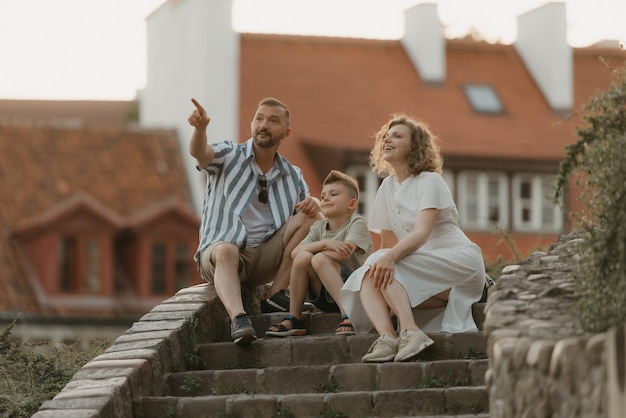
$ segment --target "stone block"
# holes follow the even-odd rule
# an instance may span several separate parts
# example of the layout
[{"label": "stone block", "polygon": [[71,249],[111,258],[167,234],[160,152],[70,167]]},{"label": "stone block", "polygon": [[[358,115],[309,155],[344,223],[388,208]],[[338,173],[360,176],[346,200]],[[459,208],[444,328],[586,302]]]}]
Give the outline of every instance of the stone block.
[{"label": "stone block", "polygon": [[210,388],[215,395],[225,395],[243,393],[259,393],[258,374],[260,372],[255,369],[242,369],[240,370],[232,370],[224,371],[220,370],[213,372],[213,377]]},{"label": "stone block", "polygon": [[[175,413],[178,407],[178,399],[173,397],[156,398],[147,397],[136,400],[133,418],[147,418],[168,417],[172,417],[176,416]],[[192,416],[202,416],[198,414]]]},{"label": "stone block", "polygon": [[[230,416],[234,416],[241,418],[274,417],[278,408],[278,402],[276,396],[270,395],[246,395],[242,396],[229,397],[226,402],[226,411]],[[188,416],[200,416],[198,415],[185,415]]]},{"label": "stone block", "polygon": [[[211,397],[198,397],[180,398],[179,397],[175,416],[180,417],[217,418],[229,416],[226,412],[227,406],[227,397],[223,396],[213,396]],[[155,415],[152,417],[159,417],[159,415]],[[151,417],[145,416],[145,418],[153,418]]]},{"label": "stone block", "polygon": [[100,418],[101,416],[99,410],[81,409],[74,409],[70,410],[40,410],[30,417],[32,418]]},{"label": "stone block", "polygon": [[612,329],[607,333],[607,357],[606,366],[608,373],[607,380],[608,402],[608,418],[623,418],[626,410],[626,331],[623,325]]},{"label": "stone block", "polygon": [[376,377],[377,373],[376,364],[370,364],[355,363],[351,364],[341,364],[333,366],[331,374],[340,387],[342,391],[365,391],[376,390]]},{"label": "stone block", "polygon": [[378,383],[378,390],[399,390],[409,388],[416,388],[423,387],[423,383],[425,376],[423,369],[424,363],[419,362],[407,363],[398,363],[391,362],[387,363],[382,363],[377,365]]},{"label": "stone block", "polygon": [[332,388],[330,375],[331,365],[320,365],[318,366],[303,366],[281,367],[274,367],[260,371],[262,383],[261,387],[256,390],[258,392],[273,394],[312,393],[323,392],[325,388]]},{"label": "stone block", "polygon": [[443,393],[441,389],[418,389],[420,390],[386,391],[375,392],[372,394],[373,404],[373,408],[370,415],[377,416],[413,416],[434,414],[441,414],[445,412],[445,405]]},{"label": "stone block", "polygon": [[334,364],[342,363],[347,360],[349,351],[345,342],[345,338],[338,338],[335,336],[322,337],[312,337],[307,339],[306,343],[300,340],[292,346],[292,364],[299,365]]},{"label": "stone block", "polygon": [[372,395],[368,392],[351,392],[349,393],[336,393],[330,394],[325,397],[326,414],[321,416],[336,416],[359,417],[365,417],[370,416],[372,409]]},{"label": "stone block", "polygon": [[279,410],[285,416],[291,416],[286,413],[288,412],[295,417],[322,417],[325,409],[325,405],[323,401],[323,397],[320,397],[320,394],[291,394],[282,396],[279,403]]}]

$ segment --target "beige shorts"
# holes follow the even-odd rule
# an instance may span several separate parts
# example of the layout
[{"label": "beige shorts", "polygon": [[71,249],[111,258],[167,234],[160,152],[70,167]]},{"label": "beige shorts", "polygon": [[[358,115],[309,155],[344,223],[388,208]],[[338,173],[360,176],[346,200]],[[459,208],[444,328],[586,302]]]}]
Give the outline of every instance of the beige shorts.
[{"label": "beige shorts", "polygon": [[[257,247],[240,250],[238,273],[241,282],[246,282],[255,285],[264,284],[273,281],[276,274],[282,261],[284,250],[283,238],[287,223],[286,223],[278,230],[266,241]],[[226,242],[216,242],[207,247],[201,254],[198,263],[198,268],[202,278],[209,283],[213,283],[214,279],[215,267],[212,256],[212,252],[216,247]]]}]

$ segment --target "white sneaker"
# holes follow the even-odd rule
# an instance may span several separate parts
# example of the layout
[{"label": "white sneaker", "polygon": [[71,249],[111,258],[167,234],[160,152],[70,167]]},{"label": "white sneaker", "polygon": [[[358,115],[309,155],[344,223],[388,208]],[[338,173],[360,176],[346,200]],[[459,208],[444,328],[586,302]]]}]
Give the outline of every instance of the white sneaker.
[{"label": "white sneaker", "polygon": [[395,363],[405,361],[421,352],[423,350],[435,342],[427,336],[422,330],[405,330],[400,333],[398,340],[398,351],[394,358]]},{"label": "white sneaker", "polygon": [[372,344],[367,353],[362,358],[362,362],[385,362],[393,360],[398,348],[397,341],[398,340],[384,334],[383,334]]}]

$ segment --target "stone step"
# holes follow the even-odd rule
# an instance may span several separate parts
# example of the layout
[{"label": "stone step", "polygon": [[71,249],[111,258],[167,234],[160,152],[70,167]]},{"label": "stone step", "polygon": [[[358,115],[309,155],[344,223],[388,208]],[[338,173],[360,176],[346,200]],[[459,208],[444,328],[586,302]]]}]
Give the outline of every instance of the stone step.
[{"label": "stone step", "polygon": [[[323,335],[309,335],[300,337],[278,338],[261,338],[248,345],[235,345],[232,341],[200,344],[196,348],[196,354],[189,359],[187,370],[208,370],[262,368],[277,366],[332,365],[350,363],[360,363],[363,356],[377,337],[374,333],[349,336]],[[482,331],[452,334],[446,333],[429,334],[435,343],[414,358],[423,361],[465,359],[479,359],[486,358],[486,345]]]},{"label": "stone step", "polygon": [[369,364],[359,363],[336,365],[290,366],[269,367],[262,369],[248,369],[193,371],[168,374],[166,378],[166,393],[171,396],[187,397],[192,396],[221,395],[226,393],[287,394],[325,392],[342,392],[384,390],[396,390],[460,386],[485,386],[485,375],[488,365],[488,360],[449,360],[426,362]]},{"label": "stone step", "polygon": [[[340,321],[340,313],[323,313],[319,311],[309,313],[303,313],[302,318],[305,322],[308,332],[313,335],[326,334],[334,334],[337,327]],[[282,321],[284,313],[273,313],[269,314],[251,315],[253,326],[259,337],[264,336],[266,330],[272,325]],[[479,330],[482,330],[485,316],[484,310],[486,303],[478,303],[473,305],[472,310],[474,319]],[[414,310],[416,318],[419,324],[419,316],[433,317],[435,312],[442,311],[444,308],[434,308],[436,309]]]},{"label": "stone step", "polygon": [[426,388],[418,389],[363,391],[328,393],[307,393],[276,395],[268,394],[239,394],[212,396],[186,397],[144,397],[135,404],[135,418],[142,418],[166,416],[172,418],[205,418],[230,416],[241,418],[253,417],[257,418],[288,417],[395,417],[406,416],[443,415],[449,418],[459,414],[473,414],[484,413],[488,408],[487,392],[484,386],[474,387]]}]

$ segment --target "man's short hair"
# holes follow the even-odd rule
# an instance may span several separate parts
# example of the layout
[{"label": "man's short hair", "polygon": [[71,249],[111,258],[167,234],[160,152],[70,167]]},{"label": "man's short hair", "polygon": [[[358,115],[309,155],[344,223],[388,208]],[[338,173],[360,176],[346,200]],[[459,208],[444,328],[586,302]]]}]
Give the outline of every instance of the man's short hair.
[{"label": "man's short hair", "polygon": [[283,108],[285,112],[286,122],[287,127],[291,126],[290,125],[290,111],[286,104],[279,100],[275,98],[270,97],[266,97],[259,102],[258,106],[260,109],[260,107],[265,105],[275,107],[279,107]]}]

